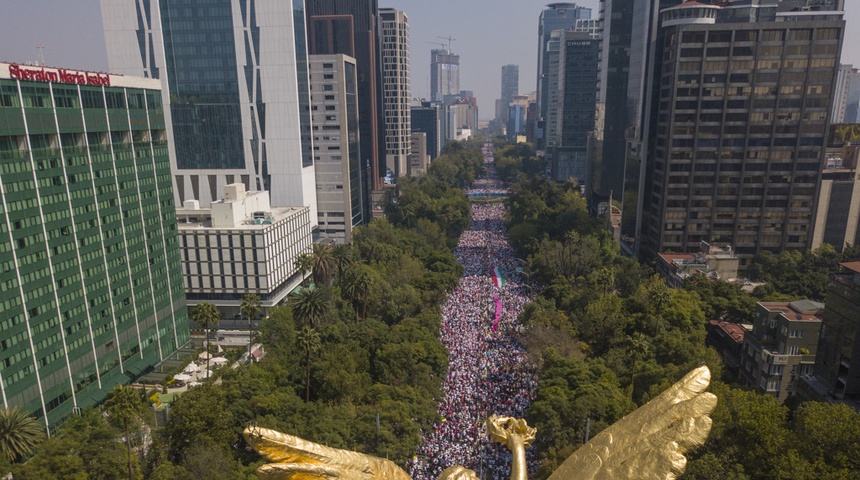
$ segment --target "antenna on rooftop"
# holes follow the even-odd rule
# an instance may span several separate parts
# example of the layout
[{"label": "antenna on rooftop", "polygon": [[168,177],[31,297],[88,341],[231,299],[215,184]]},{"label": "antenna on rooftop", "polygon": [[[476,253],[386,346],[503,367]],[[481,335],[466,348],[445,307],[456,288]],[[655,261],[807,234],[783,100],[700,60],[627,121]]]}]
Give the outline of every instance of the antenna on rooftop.
[{"label": "antenna on rooftop", "polygon": [[38,45],[35,47],[39,50],[40,58],[40,64],[41,66],[45,66],[44,53],[45,46],[43,45]]}]

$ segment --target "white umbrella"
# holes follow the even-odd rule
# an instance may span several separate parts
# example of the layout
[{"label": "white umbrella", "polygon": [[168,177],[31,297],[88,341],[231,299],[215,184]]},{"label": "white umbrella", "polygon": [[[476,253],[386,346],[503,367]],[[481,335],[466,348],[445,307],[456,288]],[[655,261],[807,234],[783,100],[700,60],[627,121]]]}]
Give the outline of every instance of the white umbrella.
[{"label": "white umbrella", "polygon": [[205,359],[209,358],[212,355],[205,351],[203,352],[201,352],[198,356],[198,358]]},{"label": "white umbrella", "polygon": [[194,372],[198,372],[200,371],[200,367],[194,363],[193,362],[191,363],[185,367],[184,371],[188,373]]},{"label": "white umbrella", "polygon": [[206,370],[199,374],[198,375],[198,379],[203,378],[208,378],[212,375],[212,371],[210,370]]},{"label": "white umbrella", "polygon": [[176,381],[185,382],[191,380],[192,376],[185,374],[178,374],[173,376]]},{"label": "white umbrella", "polygon": [[195,387],[201,385],[201,383],[196,381],[192,381],[188,383],[189,388],[190,387]]},{"label": "white umbrella", "polygon": [[222,364],[227,363],[228,360],[226,358],[222,357],[216,357],[209,360],[214,364]]}]

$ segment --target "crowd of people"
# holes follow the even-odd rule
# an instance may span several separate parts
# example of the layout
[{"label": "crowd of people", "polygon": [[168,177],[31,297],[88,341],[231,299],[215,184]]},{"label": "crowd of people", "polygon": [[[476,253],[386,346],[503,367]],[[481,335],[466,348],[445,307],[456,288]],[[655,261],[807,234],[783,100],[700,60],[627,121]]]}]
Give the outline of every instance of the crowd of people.
[{"label": "crowd of people", "polygon": [[[485,421],[492,414],[523,417],[536,388],[537,378],[533,367],[526,361],[525,352],[516,339],[519,315],[529,299],[528,288],[522,281],[521,266],[507,240],[503,216],[505,207],[501,204],[472,204],[472,224],[461,236],[455,254],[466,269],[458,287],[450,293],[443,307],[441,340],[449,352],[449,367],[444,386],[444,396],[438,407],[442,421],[430,432],[425,432],[424,442],[408,468],[414,480],[436,480],[442,469],[455,465],[462,465],[477,471],[481,479],[508,479],[511,471],[511,453],[503,445],[493,442],[486,432]],[[473,187],[483,192],[505,192],[504,185],[497,179],[492,163],[492,153],[485,151],[486,173]],[[497,329],[492,329],[495,313],[494,294],[502,301],[502,315]],[[502,277],[493,281],[496,266]],[[529,462],[534,468],[534,460],[529,456]]]}]

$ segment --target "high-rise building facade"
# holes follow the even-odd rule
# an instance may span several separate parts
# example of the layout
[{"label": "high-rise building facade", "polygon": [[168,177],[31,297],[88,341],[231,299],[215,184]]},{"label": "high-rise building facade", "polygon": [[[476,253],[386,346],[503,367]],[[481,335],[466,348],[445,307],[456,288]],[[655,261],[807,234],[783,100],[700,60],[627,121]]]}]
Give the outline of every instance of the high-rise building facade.
[{"label": "high-rise building facade", "polygon": [[[547,105],[550,88],[548,75],[549,71],[550,54],[547,48],[553,31],[574,28],[579,20],[587,20],[591,18],[591,9],[578,6],[574,3],[551,3],[540,13],[538,29],[537,76],[537,86],[536,99],[537,105],[536,120],[539,125],[535,125],[536,146],[538,150],[543,150],[545,146],[544,128],[543,124],[547,110]],[[591,26],[596,30],[596,25]]]},{"label": "high-rise building facade", "polygon": [[379,16],[382,75],[381,79],[383,95],[382,95],[385,138],[385,157],[387,170],[396,178],[407,174],[411,142],[410,101],[411,97],[408,19],[404,12],[386,8],[379,10]]},{"label": "high-rise building facade", "polygon": [[555,122],[556,128],[553,151],[548,155],[553,176],[558,182],[574,178],[583,187],[590,188],[589,140],[595,128],[596,94],[595,84],[597,80],[599,40],[592,39],[588,33],[568,30],[563,30],[559,39],[560,45],[558,75],[559,88]]},{"label": "high-rise building facade", "polygon": [[460,90],[460,56],[446,49],[433,49],[431,52],[431,69],[430,76],[432,101],[442,101],[446,95],[457,95]]},{"label": "high-rise building facade", "polygon": [[99,403],[116,385],[127,384],[190,341],[178,246],[167,136],[160,83],[152,79],[0,63],[0,270],[0,376],[3,407],[22,406],[51,428],[72,412]]},{"label": "high-rise building facade", "polygon": [[304,1],[256,0],[252,2],[215,1],[204,5],[194,0],[145,0],[134,2],[123,0],[101,0],[101,6],[110,69],[118,73],[156,78],[162,81],[172,165],[178,201],[196,199],[205,204],[223,197],[223,186],[236,182],[244,183],[249,190],[269,190],[275,206],[309,206],[316,218],[314,177],[309,102]]},{"label": "high-rise building facade", "polygon": [[311,75],[312,107],[312,117],[314,128],[315,161],[319,232],[322,237],[332,239],[339,243],[346,243],[350,241],[353,228],[363,223],[362,200],[365,196],[360,159],[358,104],[357,93],[357,80],[355,60],[342,54],[334,55],[311,55],[309,64]]},{"label": "high-rise building facade", "polygon": [[841,251],[848,245],[857,245],[857,241],[860,237],[860,169],[860,135],[854,134],[854,125],[831,125],[825,162],[822,170],[812,242],[810,248],[815,249],[826,243]]},{"label": "high-rise building facade", "polygon": [[426,138],[427,144],[426,151],[432,160],[439,156],[442,146],[442,104],[437,102],[430,102],[424,101],[417,105],[412,105],[410,114],[411,130],[413,133],[418,132],[426,133]]},{"label": "high-rise building facade", "polygon": [[657,126],[648,162],[643,227],[643,252],[649,257],[661,250],[696,251],[701,241],[734,245],[743,265],[761,250],[807,249],[811,242],[818,182],[824,158],[826,139],[844,27],[840,12],[816,11],[805,13],[779,9],[774,13],[777,21],[737,22],[735,9],[689,2],[662,11],[664,36],[657,102],[651,106]]},{"label": "high-rise building facade", "polygon": [[626,151],[625,131],[629,122],[627,98],[630,71],[629,67],[632,44],[633,0],[600,0],[600,15],[602,28],[599,61],[597,104],[597,116],[594,137],[593,165],[589,193],[593,201],[606,201],[611,197],[622,202]]},{"label": "high-rise building facade", "polygon": [[834,102],[831,114],[831,123],[847,123],[852,123],[856,121],[856,114],[847,122],[846,119],[847,108],[849,104],[849,93],[853,83],[860,83],[860,71],[851,65],[840,65],[838,72],[837,80],[834,86]]},{"label": "high-rise building facade", "polygon": [[501,67],[501,94],[500,98],[504,105],[508,105],[516,94],[519,93],[519,65],[505,65]]},{"label": "high-rise building facade", "polygon": [[[385,176],[384,133],[381,102],[381,87],[378,27],[378,0],[314,0],[307,2],[308,28],[308,48],[310,54],[342,54],[355,58],[358,87],[360,150],[361,165],[367,176],[368,190],[381,190]],[[364,218],[370,218],[371,213],[369,192],[365,192]]]}]

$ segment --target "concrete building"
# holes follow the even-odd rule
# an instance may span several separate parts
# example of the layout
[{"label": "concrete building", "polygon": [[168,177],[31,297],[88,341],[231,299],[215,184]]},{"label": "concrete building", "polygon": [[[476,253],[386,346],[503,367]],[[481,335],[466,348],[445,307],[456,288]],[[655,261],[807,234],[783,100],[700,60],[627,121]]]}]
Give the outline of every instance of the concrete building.
[{"label": "concrete building", "polygon": [[412,133],[422,132],[426,134],[426,150],[432,160],[438,157],[441,151],[443,145],[442,140],[444,136],[442,130],[442,104],[437,102],[432,102],[422,101],[411,106],[410,120]]},{"label": "concrete building", "polygon": [[[849,101],[849,93],[853,84],[860,81],[860,70],[850,65],[842,64],[839,68],[836,82],[834,85],[834,96],[833,107],[831,110],[831,123],[834,124],[846,123],[846,117]],[[847,123],[856,123],[856,111],[853,117]]]},{"label": "concrete building", "polygon": [[734,323],[722,320],[711,319],[706,326],[707,334],[705,341],[706,345],[712,347],[719,353],[723,360],[725,371],[731,374],[734,381],[738,381],[740,373],[740,369],[745,336],[753,331],[753,325]]},{"label": "concrete building", "polygon": [[241,182],[249,189],[270,191],[275,206],[308,206],[316,222],[316,197],[309,103],[304,1],[258,0],[251,2],[221,2],[203,5],[194,0],[152,1],[100,0],[110,69],[117,73],[161,79],[169,149],[177,204],[193,198],[205,205],[224,196],[224,185]]},{"label": "concrete building", "polygon": [[0,393],[3,409],[18,406],[35,415],[47,427],[54,427],[70,414],[101,402],[115,386],[129,383],[171,355],[190,340],[177,239],[165,117],[160,81],[137,77],[0,63],[0,272]]},{"label": "concrete building", "polygon": [[379,10],[379,16],[382,74],[381,78],[385,142],[385,166],[395,179],[408,173],[408,164],[411,145],[410,131],[411,127],[409,102],[411,98],[408,18],[404,12],[386,8]]},{"label": "concrete building", "polygon": [[761,250],[805,249],[811,246],[819,173],[823,164],[830,109],[844,29],[841,12],[815,11],[802,15],[787,7],[790,2],[781,2],[774,13],[776,20],[739,23],[738,9],[689,2],[661,11],[665,40],[661,55],[674,61],[664,61],[658,77],[658,101],[652,105],[656,127],[647,167],[642,253],[647,259],[666,249],[680,252],[697,250],[701,242],[733,244],[743,267]]},{"label": "concrete building", "polygon": [[264,317],[270,308],[282,302],[303,280],[302,275],[294,266],[296,258],[303,253],[310,253],[312,243],[310,210],[306,207],[271,207],[268,192],[246,192],[242,183],[225,187],[225,198],[211,203],[209,208],[201,207],[197,201],[189,201],[175,212],[179,221],[179,235],[185,286],[189,308],[206,301],[220,308],[224,320],[240,318],[239,308],[243,297],[249,293],[260,296]]},{"label": "concrete building", "polygon": [[457,95],[460,90],[460,56],[447,49],[432,49],[431,54],[430,81],[431,95],[432,101],[442,101],[446,95]]},{"label": "concrete building", "polygon": [[670,288],[682,288],[685,281],[693,275],[704,275],[711,279],[726,281],[737,279],[738,275],[739,259],[730,246],[721,247],[702,242],[699,252],[691,253],[668,253],[662,252],[657,256],[656,263],[657,272],[662,276]]},{"label": "concrete building", "polygon": [[[310,54],[342,54],[355,58],[358,81],[360,156],[362,168],[366,170],[366,193],[382,190],[385,173],[384,134],[381,101],[381,89],[378,15],[378,0],[314,0],[306,2],[308,30],[308,50]],[[370,197],[365,195],[364,218],[370,218]]]},{"label": "concrete building", "polygon": [[427,134],[423,132],[415,132],[413,131],[411,135],[411,148],[409,168],[409,175],[413,177],[423,176],[428,170],[431,160],[430,156],[427,152]]},{"label": "concrete building", "polygon": [[831,275],[828,290],[824,315],[824,322],[821,329],[813,374],[804,376],[801,385],[801,397],[820,401],[849,403],[853,408],[860,410],[860,335],[860,262],[842,263],[843,271]]},{"label": "concrete building", "polygon": [[800,375],[812,373],[818,344],[818,338],[822,323],[823,304],[806,300],[790,302],[761,302],[757,304],[753,330],[745,336],[740,372],[741,381],[758,392],[775,396],[782,402],[795,391]]},{"label": "concrete building", "polygon": [[362,205],[365,195],[360,158],[360,143],[356,65],[354,59],[341,54],[333,55],[309,55],[313,130],[314,136],[318,226],[320,236],[341,243],[349,243],[353,228],[364,222]]},{"label": "concrete building", "polygon": [[826,158],[821,176],[811,248],[816,249],[824,243],[831,245],[841,252],[846,245],[856,245],[860,235],[860,173],[857,168],[860,161],[860,125],[855,124],[847,125],[832,125]]}]

